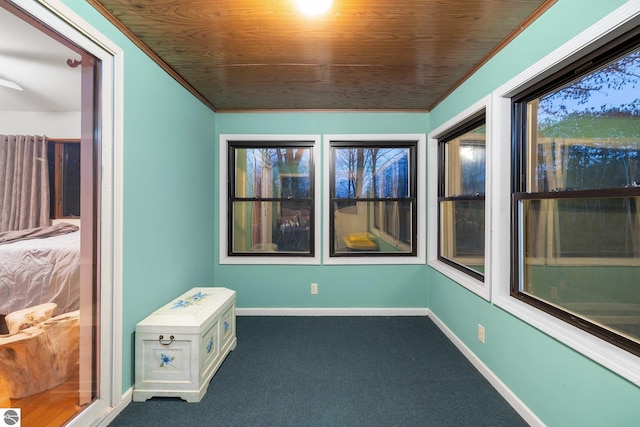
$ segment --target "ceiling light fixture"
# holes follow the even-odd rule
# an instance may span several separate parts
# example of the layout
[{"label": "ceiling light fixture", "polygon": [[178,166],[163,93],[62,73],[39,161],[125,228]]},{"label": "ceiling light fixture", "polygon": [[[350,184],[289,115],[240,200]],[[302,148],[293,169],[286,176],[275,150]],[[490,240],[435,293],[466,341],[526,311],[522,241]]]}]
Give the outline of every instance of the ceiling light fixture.
[{"label": "ceiling light fixture", "polygon": [[332,0],[296,0],[297,6],[302,13],[308,16],[317,16],[323,14],[328,11],[332,4]]},{"label": "ceiling light fixture", "polygon": [[11,81],[9,81],[4,79],[0,79],[0,86],[2,86],[20,91],[23,91],[23,88],[17,84]]}]

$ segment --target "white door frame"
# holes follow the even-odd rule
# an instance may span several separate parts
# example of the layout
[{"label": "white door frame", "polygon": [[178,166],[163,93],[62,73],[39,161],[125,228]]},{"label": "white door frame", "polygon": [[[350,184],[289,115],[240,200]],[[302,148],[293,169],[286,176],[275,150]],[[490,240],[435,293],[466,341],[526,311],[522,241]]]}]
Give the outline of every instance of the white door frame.
[{"label": "white door frame", "polygon": [[98,335],[100,342],[98,374],[100,379],[97,399],[81,412],[70,422],[70,426],[105,425],[132,400],[122,394],[122,231],[122,191],[123,138],[122,134],[123,108],[123,51],[59,0],[8,0],[22,9],[101,61],[101,103],[99,112],[101,148],[99,170],[100,181],[99,186],[101,195],[99,219],[100,245],[100,310],[98,314],[100,321]]}]

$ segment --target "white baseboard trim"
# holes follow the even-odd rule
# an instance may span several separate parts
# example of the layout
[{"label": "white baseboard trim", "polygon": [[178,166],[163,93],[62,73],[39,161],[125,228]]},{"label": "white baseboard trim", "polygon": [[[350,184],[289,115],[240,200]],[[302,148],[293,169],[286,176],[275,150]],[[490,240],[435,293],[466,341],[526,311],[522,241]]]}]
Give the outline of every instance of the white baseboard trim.
[{"label": "white baseboard trim", "polygon": [[96,426],[99,427],[105,427],[109,425],[116,417],[120,413],[132,402],[133,391],[133,387],[129,387],[123,394],[121,399],[109,412],[104,418],[102,418]]},{"label": "white baseboard trim", "polygon": [[239,316],[427,316],[430,311],[426,308],[377,308],[372,308],[236,308],[236,315]]},{"label": "white baseboard trim", "polygon": [[533,427],[544,427],[545,425],[526,404],[522,401],[474,354],[434,313],[429,310],[428,316],[458,349],[489,382],[529,425]]}]

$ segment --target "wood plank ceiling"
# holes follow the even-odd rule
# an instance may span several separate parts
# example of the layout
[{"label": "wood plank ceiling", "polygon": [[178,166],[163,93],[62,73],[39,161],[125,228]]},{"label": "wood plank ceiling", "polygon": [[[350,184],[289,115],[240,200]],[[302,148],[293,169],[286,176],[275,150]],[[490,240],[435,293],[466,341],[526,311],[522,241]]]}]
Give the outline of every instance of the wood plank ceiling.
[{"label": "wood plank ceiling", "polygon": [[316,110],[430,110],[500,48],[553,4],[555,0],[337,0],[323,17],[307,18],[297,11],[294,0],[87,0],[116,24],[187,88],[215,110],[311,109]]}]

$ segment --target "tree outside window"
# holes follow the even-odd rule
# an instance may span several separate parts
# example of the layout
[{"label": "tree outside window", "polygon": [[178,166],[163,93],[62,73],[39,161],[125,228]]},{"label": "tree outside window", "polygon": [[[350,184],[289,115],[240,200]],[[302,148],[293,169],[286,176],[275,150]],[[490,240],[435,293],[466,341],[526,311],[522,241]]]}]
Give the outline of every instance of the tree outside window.
[{"label": "tree outside window", "polygon": [[416,214],[415,183],[416,165],[415,160],[416,144],[405,142],[359,142],[333,141],[331,148],[331,173],[330,192],[331,256],[363,256],[416,255],[415,226]]},{"label": "tree outside window", "polygon": [[233,179],[230,183],[229,212],[229,255],[258,256],[278,256],[285,255],[314,256],[313,235],[314,220],[313,215],[314,198],[312,144],[299,142],[251,142],[234,142],[229,145],[229,163],[233,172]]},{"label": "tree outside window", "polygon": [[515,200],[517,248],[513,291],[515,295],[597,335],[640,354],[640,294],[637,283],[640,258],[640,51],[638,41],[599,51],[552,77],[548,84],[524,94],[513,103],[523,131],[519,132],[515,149],[521,159],[520,168],[513,171],[516,178]]}]

